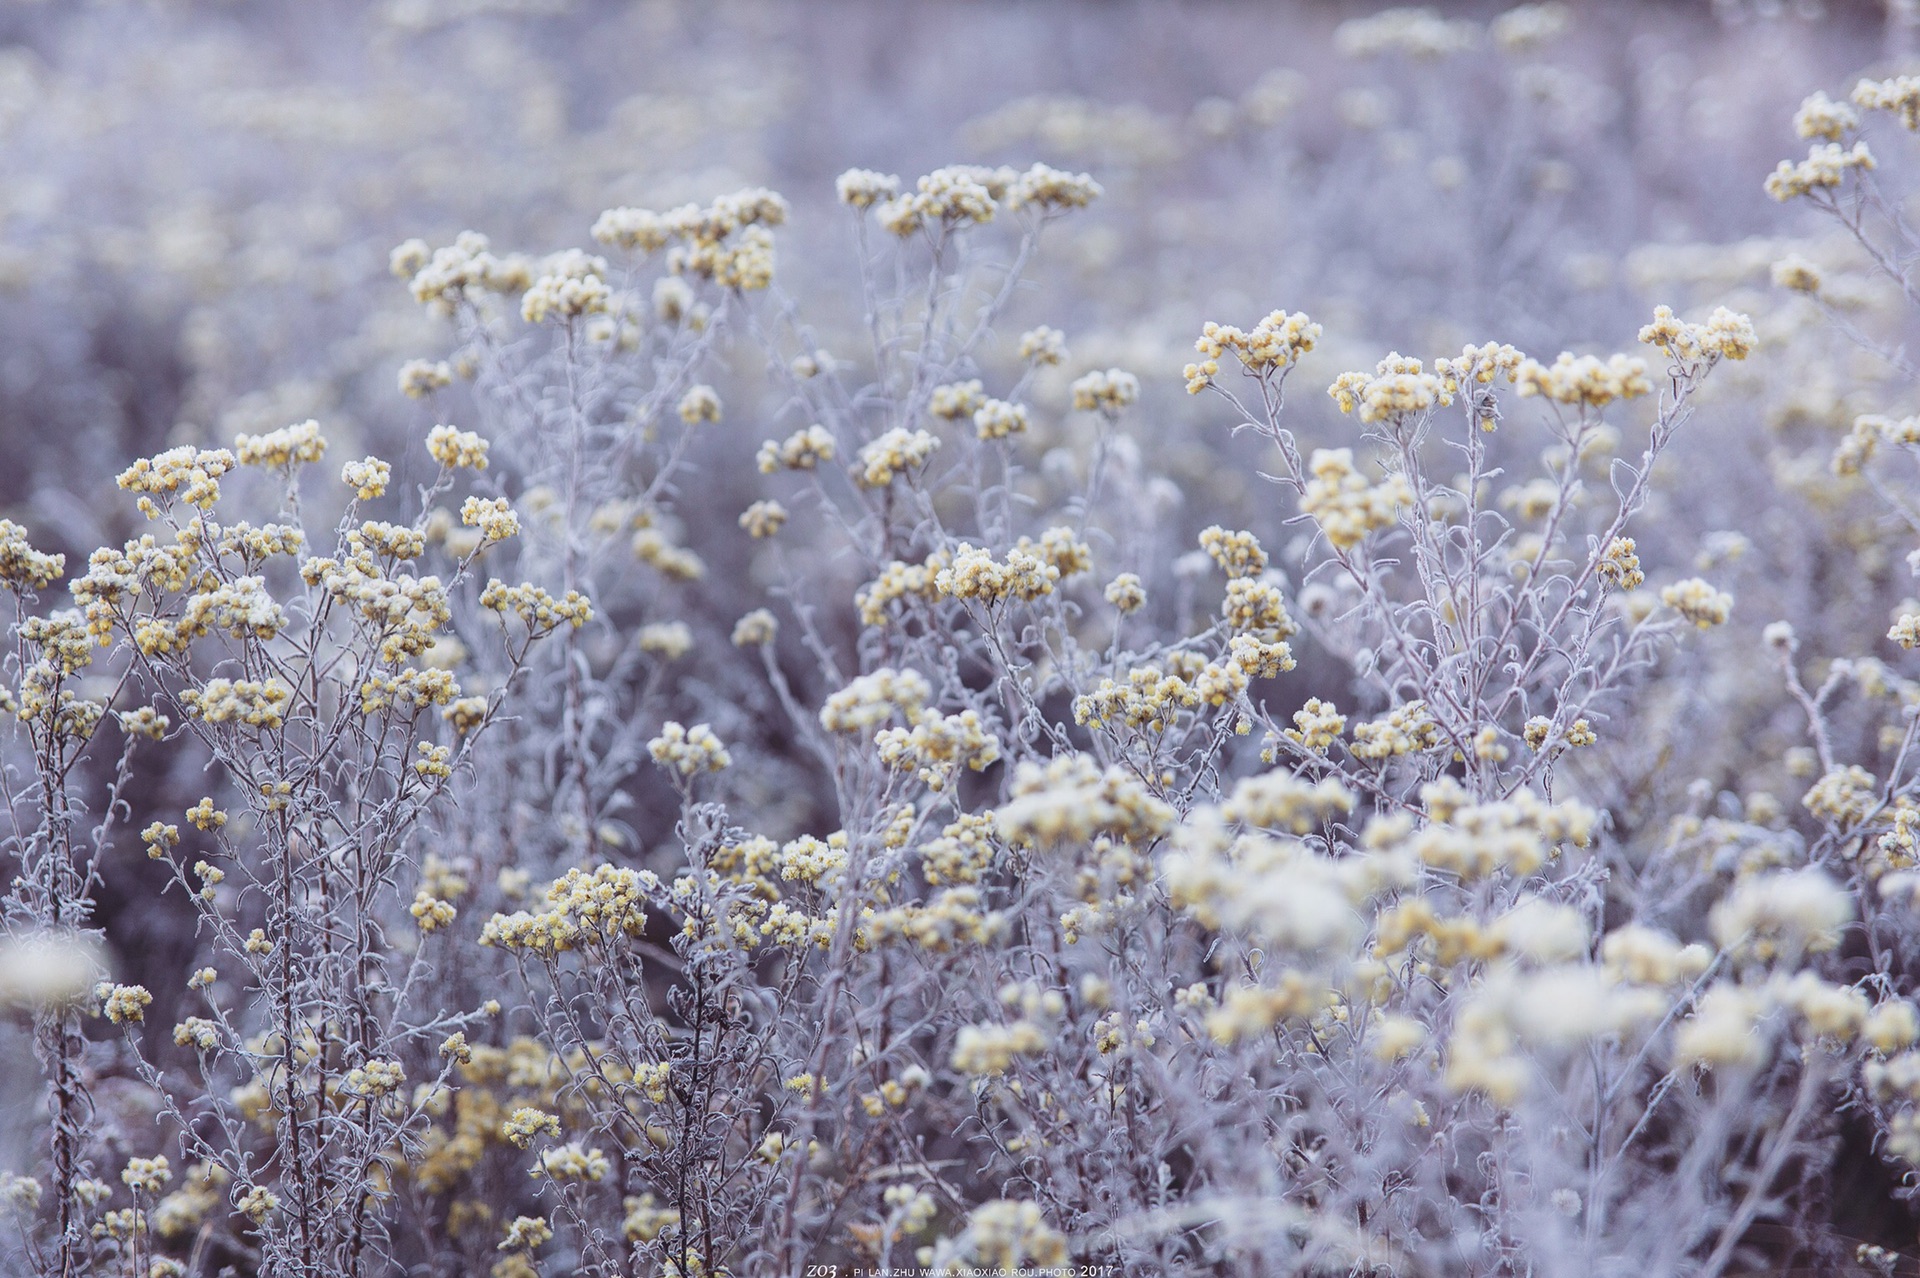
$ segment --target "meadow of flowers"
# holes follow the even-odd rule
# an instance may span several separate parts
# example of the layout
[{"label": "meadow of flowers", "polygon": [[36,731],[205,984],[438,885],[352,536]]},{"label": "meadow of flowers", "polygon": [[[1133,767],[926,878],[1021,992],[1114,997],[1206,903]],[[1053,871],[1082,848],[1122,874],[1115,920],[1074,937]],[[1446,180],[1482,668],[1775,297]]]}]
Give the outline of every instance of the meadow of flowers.
[{"label": "meadow of flowers", "polygon": [[0,1273],[125,1278],[923,1274],[1573,1276],[1920,1273],[1920,370],[1920,46],[1914,6],[1542,3],[1414,9],[1286,5],[616,3],[612,0],[105,0],[0,6],[0,327],[0,591],[0,780]]}]

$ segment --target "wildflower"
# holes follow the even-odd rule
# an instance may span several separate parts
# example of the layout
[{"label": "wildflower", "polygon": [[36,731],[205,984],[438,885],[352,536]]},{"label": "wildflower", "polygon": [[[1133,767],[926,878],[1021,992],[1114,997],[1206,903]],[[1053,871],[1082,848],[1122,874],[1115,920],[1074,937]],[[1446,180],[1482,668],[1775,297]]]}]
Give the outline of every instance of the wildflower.
[{"label": "wildflower", "polygon": [[757,456],[758,469],[765,475],[782,468],[793,470],[813,470],[820,462],[832,460],[837,449],[833,435],[824,426],[812,425],[794,433],[783,442],[767,441],[760,447]]},{"label": "wildflower", "polygon": [[840,175],[836,183],[837,195],[843,203],[863,210],[897,195],[899,188],[899,178],[863,169],[851,169]]},{"label": "wildflower", "polygon": [[236,1204],[238,1210],[254,1222],[256,1226],[261,1225],[279,1206],[279,1197],[263,1186],[253,1186],[242,1195]]},{"label": "wildflower", "polygon": [[421,399],[450,385],[453,379],[453,370],[447,362],[416,359],[405,362],[400,368],[397,379],[399,390],[408,398]]},{"label": "wildflower", "polygon": [[1716,589],[1702,579],[1690,578],[1665,587],[1661,593],[1661,601],[1697,627],[1703,629],[1727,622],[1733,601],[1731,596]]},{"label": "wildflower", "polygon": [[1807,159],[1798,163],[1782,160],[1763,186],[1770,197],[1780,202],[1841,186],[1847,172],[1855,169],[1866,171],[1876,168],[1877,164],[1865,142],[1860,140],[1844,150],[1838,142],[1817,144],[1810,148]]},{"label": "wildflower", "polygon": [[498,542],[508,540],[518,535],[521,529],[518,517],[505,498],[484,499],[472,496],[464,500],[460,514],[462,525],[478,528],[485,542]]},{"label": "wildflower", "polygon": [[704,772],[718,772],[731,765],[731,756],[707,724],[697,724],[689,729],[676,722],[670,721],[663,724],[660,734],[648,743],[649,754],[657,764],[685,778]]},{"label": "wildflower", "polygon": [[1722,949],[1762,961],[1828,951],[1837,946],[1842,929],[1855,918],[1851,896],[1820,870],[1804,870],[1768,874],[1750,878],[1736,885],[1709,913],[1709,930]]},{"label": "wildflower", "polygon": [[169,1161],[164,1155],[157,1155],[152,1158],[132,1158],[121,1173],[122,1182],[136,1191],[157,1195],[172,1178]]},{"label": "wildflower", "polygon": [[528,1148],[536,1136],[543,1134],[558,1140],[561,1130],[558,1118],[533,1107],[522,1107],[514,1110],[502,1126],[502,1136],[521,1149]]},{"label": "wildflower", "polygon": [[235,440],[235,454],[240,464],[261,466],[285,472],[302,462],[319,462],[328,446],[316,421],[309,421],[260,435],[238,435]]},{"label": "wildflower", "polygon": [[1343,413],[1356,414],[1363,423],[1375,423],[1420,413],[1439,405],[1450,404],[1452,397],[1441,378],[1423,371],[1423,361],[1393,352],[1379,361],[1373,373],[1351,372],[1343,374],[1329,387],[1329,393]]},{"label": "wildflower", "polygon": [[180,1046],[189,1046],[201,1053],[212,1052],[219,1044],[219,1028],[214,1022],[201,1017],[190,1017],[173,1027],[173,1041]]},{"label": "wildflower", "polygon": [[9,520],[0,520],[0,581],[17,592],[43,590],[64,573],[65,559],[62,555],[49,555],[34,550],[28,542],[25,529]]},{"label": "wildflower", "polygon": [[1143,607],[1146,601],[1146,594],[1139,577],[1132,573],[1122,573],[1109,582],[1103,593],[1106,600],[1123,614],[1131,614]]},{"label": "wildflower", "polygon": [[429,454],[444,467],[459,469],[482,470],[487,468],[488,442],[476,433],[443,424],[434,426],[429,432],[427,443]]},{"label": "wildflower", "polygon": [[1308,467],[1311,477],[1301,497],[1301,509],[1316,520],[1332,545],[1343,551],[1358,546],[1370,532],[1394,526],[1401,510],[1413,504],[1412,492],[1400,476],[1390,476],[1378,484],[1371,483],[1354,468],[1351,449],[1314,450]]},{"label": "wildflower", "polygon": [[532,1169],[532,1176],[543,1176],[556,1181],[576,1181],[597,1182],[605,1179],[612,1169],[612,1163],[601,1150],[584,1148],[577,1141],[542,1151]]},{"label": "wildflower", "polygon": [[1063,363],[1067,356],[1064,332],[1044,325],[1027,331],[1021,335],[1017,348],[1017,357],[1038,365],[1057,365]]},{"label": "wildflower", "polygon": [[[1862,109],[1887,111],[1898,115],[1903,126],[1910,132],[1920,131],[1920,77],[1904,75],[1878,81],[1863,79],[1857,83],[1851,95],[1852,102]],[[1824,113],[1828,118],[1839,118],[1836,113],[1845,109],[1829,102]],[[1815,132],[1802,131],[1802,136],[1833,136],[1828,129]],[[1815,100],[1810,99],[1801,109],[1804,114]],[[1857,121],[1849,121],[1843,128],[1852,128]],[[1817,114],[1822,109],[1815,107]]]},{"label": "wildflower", "polygon": [[928,411],[934,417],[950,421],[971,418],[989,402],[983,391],[983,383],[977,378],[968,381],[938,385],[932,391],[929,398]]},{"label": "wildflower", "polygon": [[363,1096],[371,1101],[395,1093],[407,1078],[407,1073],[397,1061],[368,1061],[363,1065],[355,1065],[340,1082],[340,1090],[351,1096]]},{"label": "wildflower", "polygon": [[153,996],[141,985],[102,985],[103,1013],[112,1024],[135,1024],[144,1021],[144,1009],[153,1002]]},{"label": "wildflower", "polygon": [[1103,371],[1090,372],[1072,383],[1073,408],[1077,411],[1098,411],[1112,416],[1131,406],[1139,397],[1139,380],[1132,374],[1116,368]]},{"label": "wildflower", "polygon": [[756,609],[741,617],[735,624],[732,634],[732,642],[737,647],[763,647],[772,643],[778,631],[778,621],[768,609]]},{"label": "wildflower", "polygon": [[1522,397],[1536,395],[1560,404],[1590,407],[1602,407],[1616,400],[1637,397],[1650,393],[1653,387],[1646,374],[1645,361],[1617,354],[1604,361],[1594,356],[1575,356],[1564,351],[1551,366],[1529,359],[1521,363],[1513,376],[1519,393]]},{"label": "wildflower", "polygon": [[1815,294],[1819,292],[1823,282],[1821,274],[1816,266],[1799,255],[1791,255],[1773,263],[1770,273],[1771,281],[1775,286],[1802,293]]},{"label": "wildflower", "polygon": [[1346,726],[1345,717],[1339,714],[1333,704],[1317,698],[1311,698],[1293,717],[1295,727],[1285,731],[1284,735],[1312,753],[1324,754],[1343,733]]},{"label": "wildflower", "polygon": [[[1802,139],[1820,139],[1837,142],[1843,139],[1845,134],[1859,128],[1859,117],[1855,110],[1846,103],[1833,101],[1823,92],[1816,92],[1803,100],[1793,120],[1796,132]],[[1868,95],[1878,100],[1878,93],[1870,90]]]},{"label": "wildflower", "polygon": [[995,399],[986,399],[972,415],[978,437],[983,440],[998,440],[1025,433],[1028,428],[1028,415],[1025,406]]},{"label": "wildflower", "polygon": [[1610,540],[1602,553],[1597,566],[1597,573],[1604,583],[1622,590],[1637,589],[1645,580],[1636,551],[1636,544],[1633,538],[1621,536]]},{"label": "wildflower", "polygon": [[1722,359],[1743,360],[1753,350],[1756,340],[1751,320],[1724,307],[1717,308],[1703,325],[1679,321],[1667,306],[1656,307],[1654,321],[1641,329],[1638,340],[1660,349],[1676,360],[1686,362],[1705,360],[1710,362]]},{"label": "wildflower", "polygon": [[1249,532],[1229,532],[1215,524],[1202,531],[1199,539],[1200,545],[1229,578],[1235,579],[1260,576],[1266,569],[1268,560],[1257,538]]},{"label": "wildflower", "polygon": [[706,423],[716,423],[721,419],[722,405],[717,393],[710,385],[694,385],[680,399],[677,406],[677,414],[683,422],[690,426]]},{"label": "wildflower", "polygon": [[[899,475],[922,468],[940,445],[939,438],[925,431],[893,428],[863,447],[858,454],[860,467],[855,476],[856,482],[867,488],[885,488]],[[763,462],[762,471],[770,469]],[[831,456],[831,446],[825,455]]]},{"label": "wildflower", "polygon": [[508,1228],[502,1242],[498,1246],[498,1250],[533,1249],[552,1239],[553,1233],[545,1218],[520,1216],[516,1218]]},{"label": "wildflower", "polygon": [[457,916],[457,909],[450,903],[437,898],[428,890],[423,888],[417,892],[409,911],[422,931],[429,933],[452,923]]},{"label": "wildflower", "polygon": [[916,671],[884,667],[853,680],[844,688],[828,697],[819,714],[821,725],[831,732],[867,733],[890,722],[896,713],[910,720],[916,718],[933,691],[925,678]]},{"label": "wildflower", "polygon": [[685,655],[693,647],[693,635],[689,627],[679,621],[644,625],[636,634],[636,644],[642,650],[659,656],[667,660],[675,660]]},{"label": "wildflower", "polygon": [[541,265],[541,272],[523,294],[521,309],[522,319],[531,324],[539,324],[552,315],[567,320],[585,315],[606,312],[610,306],[613,292],[603,281],[607,268],[604,260],[577,250],[567,250],[549,257]]},{"label": "wildflower", "polygon": [[788,519],[788,512],[778,501],[762,500],[751,504],[739,517],[739,526],[757,540],[775,536]]}]

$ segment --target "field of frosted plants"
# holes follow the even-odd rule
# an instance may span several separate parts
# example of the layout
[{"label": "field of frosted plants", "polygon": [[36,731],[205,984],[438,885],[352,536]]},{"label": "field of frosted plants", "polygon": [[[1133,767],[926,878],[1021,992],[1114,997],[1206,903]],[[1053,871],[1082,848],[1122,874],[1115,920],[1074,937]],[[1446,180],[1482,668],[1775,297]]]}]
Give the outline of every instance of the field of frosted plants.
[{"label": "field of frosted plants", "polygon": [[1920,363],[1920,14],[1912,0],[1598,0],[1391,10],[1330,0],[5,0],[0,6],[0,685],[0,1275],[124,1278],[851,1278],[852,1274],[1636,1278],[1920,1275]]}]

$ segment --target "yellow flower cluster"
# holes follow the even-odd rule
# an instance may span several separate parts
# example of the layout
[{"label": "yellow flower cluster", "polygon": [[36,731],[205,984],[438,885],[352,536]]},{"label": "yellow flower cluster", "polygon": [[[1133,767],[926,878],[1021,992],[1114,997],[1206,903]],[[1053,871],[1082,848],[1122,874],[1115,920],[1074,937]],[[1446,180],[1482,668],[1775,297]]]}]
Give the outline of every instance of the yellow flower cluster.
[{"label": "yellow flower cluster", "polygon": [[883,174],[870,170],[855,168],[844,172],[836,179],[836,192],[841,202],[858,209],[867,209],[898,194],[900,181],[897,176]]},{"label": "yellow flower cluster", "polygon": [[1022,333],[1016,351],[1019,358],[1037,365],[1054,366],[1064,362],[1068,354],[1065,335],[1061,330],[1046,326],[1040,326]]},{"label": "yellow flower cluster", "polygon": [[403,1066],[398,1061],[374,1060],[349,1070],[341,1082],[341,1090],[350,1095],[375,1099],[395,1093],[404,1083],[406,1076]]},{"label": "yellow flower cluster", "polygon": [[[1863,79],[1857,83],[1851,95],[1853,104],[1865,110],[1880,110],[1896,114],[1907,131],[1920,131],[1920,77],[1903,75],[1879,81]],[[1803,131],[1802,136],[1814,136]],[[1822,136],[1833,136],[1823,131]],[[1807,111],[1805,103],[1801,112]]]},{"label": "yellow flower cluster", "polygon": [[489,442],[474,432],[460,430],[450,425],[435,425],[428,433],[427,445],[430,456],[444,467],[483,470],[487,468]]},{"label": "yellow flower cluster", "polygon": [[412,359],[402,364],[397,377],[398,389],[408,398],[421,399],[452,384],[453,370],[447,362]]},{"label": "yellow flower cluster", "polygon": [[1230,532],[1216,524],[1203,530],[1199,538],[1200,545],[1229,578],[1258,577],[1267,567],[1268,559],[1257,538],[1252,533],[1242,531]]},{"label": "yellow flower cluster", "polygon": [[880,945],[899,939],[930,953],[950,953],[963,946],[991,944],[1005,936],[1007,924],[1003,914],[985,909],[982,893],[974,887],[962,885],[939,891],[924,905],[911,904],[870,913],[864,920],[864,934],[869,945]]},{"label": "yellow flower cluster", "polygon": [[1798,163],[1782,160],[1765,181],[1764,189],[1771,198],[1780,202],[1841,186],[1848,172],[1853,170],[1870,171],[1878,166],[1865,141],[1858,141],[1850,148],[1844,148],[1836,141],[1810,147],[1807,159]]},{"label": "yellow flower cluster", "polygon": [[1639,340],[1665,352],[1674,359],[1683,363],[1712,362],[1720,359],[1743,360],[1751,353],[1757,340],[1751,320],[1723,306],[1716,308],[1704,324],[1679,321],[1668,306],[1658,306],[1655,311],[1653,322],[1640,329]]},{"label": "yellow flower cluster", "polygon": [[470,495],[464,500],[460,513],[462,526],[478,528],[485,542],[496,542],[508,540],[518,535],[521,529],[518,517],[505,497],[488,499]]},{"label": "yellow flower cluster", "polygon": [[686,778],[705,772],[718,772],[731,765],[731,756],[724,745],[707,724],[697,724],[689,729],[675,721],[666,721],[659,734],[648,743],[649,754],[657,764]]},{"label": "yellow flower cluster", "polygon": [[970,1214],[965,1231],[958,1240],[928,1249],[918,1259],[936,1275],[981,1271],[1007,1273],[1066,1265],[1069,1253],[1065,1236],[1050,1226],[1037,1202],[1003,1199],[984,1203]]},{"label": "yellow flower cluster", "polygon": [[955,421],[972,416],[988,402],[984,393],[983,384],[979,379],[971,379],[963,382],[948,383],[935,386],[929,397],[928,413],[943,420]]},{"label": "yellow flower cluster", "polygon": [[1802,804],[1814,816],[1833,825],[1844,827],[1858,824],[1879,806],[1878,783],[1874,775],[1856,764],[1827,772],[1803,795]]},{"label": "yellow flower cluster", "polygon": [[102,1014],[112,1023],[118,1025],[141,1023],[144,1019],[144,1010],[154,1002],[151,993],[142,985],[104,984],[95,992],[102,1001]]},{"label": "yellow flower cluster", "polygon": [[1012,599],[1031,601],[1052,593],[1062,574],[1060,569],[1027,550],[1017,547],[1009,550],[1004,562],[997,561],[991,551],[962,542],[952,551],[949,563],[934,575],[934,588],[947,597],[993,605]]},{"label": "yellow flower cluster", "polygon": [[677,405],[677,414],[683,423],[690,426],[706,423],[718,423],[722,418],[722,405],[717,392],[711,386],[700,384],[692,387],[682,395]]},{"label": "yellow flower cluster", "polygon": [[1108,603],[1124,614],[1130,614],[1139,610],[1146,602],[1146,592],[1139,576],[1133,573],[1121,573],[1108,583],[1103,593]]},{"label": "yellow flower cluster", "polygon": [[645,931],[648,903],[662,893],[661,881],[651,871],[601,865],[588,874],[575,867],[549,885],[545,895],[550,907],[537,913],[494,914],[483,929],[480,944],[508,949],[527,949],[539,953],[558,953],[573,950],[584,940],[610,940],[641,935]]},{"label": "yellow flower cluster", "polygon": [[446,706],[460,695],[460,686],[450,672],[437,669],[410,668],[391,673],[375,670],[363,680],[359,689],[361,713],[372,715],[393,707],[417,711],[432,706]]},{"label": "yellow flower cluster", "polygon": [[1613,355],[1604,361],[1595,356],[1575,356],[1569,352],[1563,352],[1550,367],[1529,358],[1521,363],[1513,376],[1519,394],[1524,397],[1537,395],[1559,404],[1589,407],[1602,407],[1616,400],[1637,397],[1650,393],[1653,388],[1643,360],[1620,354]]},{"label": "yellow flower cluster", "polygon": [[1439,744],[1439,725],[1433,720],[1424,700],[1414,700],[1395,708],[1384,717],[1355,725],[1350,752],[1355,758],[1372,761],[1382,761],[1397,756],[1433,749]]},{"label": "yellow flower cluster", "polygon": [[[885,488],[899,475],[923,467],[942,443],[939,438],[924,430],[912,430],[896,427],[885,432],[861,448],[858,455],[860,466],[854,477],[857,483],[867,488]],[[766,470],[763,448],[762,470]]]},{"label": "yellow flower cluster", "polygon": [[65,556],[40,552],[30,545],[25,528],[9,520],[0,519],[0,582],[16,591],[37,591],[45,588],[62,575],[65,568]]},{"label": "yellow flower cluster", "polygon": [[739,517],[739,526],[753,538],[762,539],[774,536],[788,520],[788,512],[782,504],[773,500],[759,500],[751,504]]},{"label": "yellow flower cluster", "polygon": [[769,610],[762,608],[753,610],[739,618],[732,631],[731,640],[736,647],[764,647],[773,643],[778,631],[778,621]]},{"label": "yellow flower cluster", "polygon": [[1381,847],[1398,840],[1422,863],[1468,880],[1483,879],[1500,872],[1524,876],[1540,868],[1560,843],[1589,846],[1598,819],[1593,810],[1578,802],[1548,803],[1526,790],[1506,800],[1474,803],[1457,783],[1447,779],[1421,787],[1421,797],[1431,820],[1415,832],[1404,818],[1378,818],[1367,830],[1368,842]]},{"label": "yellow flower cluster", "polygon": [[983,725],[976,711],[969,709],[957,715],[944,715],[928,709],[915,717],[911,727],[882,728],[873,739],[882,763],[897,771],[913,771],[924,784],[936,791],[945,789],[962,766],[979,773],[1000,758],[999,741]]},{"label": "yellow flower cluster", "polygon": [[1024,405],[988,398],[983,400],[973,416],[977,437],[983,440],[998,440],[1025,433],[1029,427],[1028,411]]},{"label": "yellow flower cluster", "polygon": [[[1857,112],[1848,104],[1831,100],[1824,92],[1816,92],[1802,101],[1793,119],[1796,132],[1802,139],[1819,139],[1838,142],[1849,132],[1858,128],[1860,121]],[[1855,94],[1870,86],[1870,82],[1862,81]]]},{"label": "yellow flower cluster", "polygon": [[1011,785],[1012,798],[994,814],[999,834],[1009,842],[1046,846],[1066,842],[1086,842],[1101,834],[1116,838],[1147,842],[1167,832],[1174,823],[1174,809],[1148,792],[1133,775],[1118,766],[1102,769],[1094,759],[1082,754],[1062,754],[1045,763],[1021,762]]},{"label": "yellow flower cluster", "polygon": [[1372,374],[1355,371],[1341,374],[1329,387],[1329,393],[1343,413],[1357,414],[1361,422],[1370,424],[1423,412],[1435,406],[1451,404],[1451,397],[1442,378],[1425,372],[1422,361],[1393,352],[1380,361]]},{"label": "yellow flower cluster", "polygon": [[1323,330],[1303,313],[1274,310],[1249,332],[1208,321],[1194,345],[1202,360],[1186,365],[1183,371],[1189,393],[1199,393],[1219,372],[1218,358],[1230,351],[1247,371],[1262,376],[1287,369],[1316,347]]},{"label": "yellow flower cluster", "polygon": [[474,231],[460,232],[453,244],[433,251],[420,239],[409,240],[392,250],[389,266],[395,276],[408,281],[414,300],[439,315],[450,316],[468,297],[469,289],[509,295],[528,288],[532,272],[531,263],[521,255],[495,256],[487,236]]},{"label": "yellow flower cluster", "polygon": [[850,170],[838,180],[840,199],[857,209],[872,207],[882,228],[905,239],[933,222],[949,228],[992,221],[1002,203],[1011,208],[1033,208],[1047,214],[1087,206],[1103,189],[1087,174],[1072,174],[1037,163],[1022,173],[1007,167],[947,166],[918,179],[915,192],[898,193],[898,179],[864,170]]},{"label": "yellow flower cluster", "polygon": [[235,440],[235,453],[240,464],[261,466],[270,469],[285,471],[300,463],[318,463],[323,457],[329,443],[321,433],[317,421],[310,420],[260,435],[238,435]]},{"label": "yellow flower cluster", "polygon": [[1732,597],[1699,578],[1688,578],[1665,587],[1661,592],[1661,602],[1679,613],[1686,620],[1702,630],[1728,621],[1733,601]]},{"label": "yellow flower cluster", "polygon": [[667,660],[677,660],[692,649],[694,640],[692,630],[683,622],[664,622],[645,625],[636,632],[635,643],[643,651],[658,655]]},{"label": "yellow flower cluster", "polygon": [[599,1148],[586,1148],[577,1142],[571,1142],[540,1152],[532,1170],[535,1177],[542,1176],[555,1181],[596,1182],[603,1181],[612,1169],[612,1162]]},{"label": "yellow flower cluster", "polygon": [[1239,781],[1219,809],[1225,820],[1255,827],[1304,835],[1323,823],[1353,812],[1356,803],[1353,794],[1335,778],[1328,777],[1312,783],[1285,771],[1273,771]]},{"label": "yellow flower cluster", "polygon": [[1092,371],[1075,380],[1070,387],[1074,410],[1079,411],[1097,411],[1112,417],[1138,401],[1139,381],[1133,374],[1117,368],[1110,368],[1103,371]]},{"label": "yellow flower cluster", "polygon": [[1615,537],[1606,546],[1597,565],[1597,574],[1603,582],[1623,590],[1632,590],[1644,583],[1645,578],[1641,568],[1634,539],[1627,537]]},{"label": "yellow flower cluster", "polygon": [[583,315],[606,313],[612,302],[612,291],[605,282],[607,267],[605,260],[576,249],[568,249],[551,255],[540,264],[538,275],[527,288],[522,298],[521,315],[526,322],[537,325],[551,316],[570,321]]},{"label": "yellow flower cluster", "polygon": [[826,699],[819,716],[822,725],[827,731],[866,734],[889,723],[897,712],[908,722],[915,721],[933,691],[924,676],[915,671],[883,667],[859,677]]},{"label": "yellow flower cluster", "polygon": [[544,589],[528,583],[510,587],[497,578],[490,580],[480,597],[480,606],[504,616],[516,616],[537,638],[565,625],[578,629],[592,619],[593,611],[590,602],[577,591],[569,591],[561,600],[555,600]]},{"label": "yellow flower cluster", "polygon": [[1285,730],[1284,735],[1312,753],[1324,754],[1345,732],[1346,721],[1333,704],[1317,698],[1310,698],[1303,707],[1293,715],[1294,728]]},{"label": "yellow flower cluster", "polygon": [[[1498,377],[1504,375],[1510,383],[1514,381],[1524,360],[1522,353],[1510,345],[1488,342],[1478,347],[1466,345],[1459,356],[1438,358],[1434,362],[1434,375],[1440,379],[1444,391],[1449,395],[1491,386]],[[1496,423],[1488,418],[1482,417],[1482,429],[1491,430]]]},{"label": "yellow flower cluster", "polygon": [[293,696],[293,690],[276,677],[264,681],[236,680],[221,677],[208,680],[203,689],[185,689],[179,697],[190,713],[209,723],[239,723],[254,727],[277,729],[284,724],[284,714]]},{"label": "yellow flower cluster", "polygon": [[1844,928],[1856,917],[1852,895],[1821,870],[1807,869],[1756,875],[1742,880],[1708,912],[1709,931],[1721,950],[1741,958],[1764,962],[1832,950],[1838,945]]},{"label": "yellow flower cluster", "polygon": [[1352,449],[1316,449],[1309,459],[1310,478],[1301,497],[1301,510],[1313,517],[1336,550],[1352,550],[1372,532],[1394,526],[1401,511],[1414,503],[1412,493],[1403,478],[1392,474],[1377,484],[1371,483],[1354,467]]},{"label": "yellow flower cluster", "polygon": [[358,461],[346,463],[342,470],[342,483],[355,490],[356,500],[367,501],[375,500],[384,494],[391,478],[391,469],[388,463],[380,459],[370,456]]},{"label": "yellow flower cluster", "polygon": [[1052,1042],[1045,1029],[1032,1021],[1020,1020],[1007,1024],[988,1024],[964,1026],[957,1032],[950,1062],[961,1073],[978,1077],[1005,1074],[1018,1056],[1039,1054]]},{"label": "yellow flower cluster", "polygon": [[765,475],[782,468],[793,470],[813,470],[820,462],[832,460],[837,450],[833,434],[823,426],[816,424],[795,432],[782,441],[769,440],[762,444],[757,455],[758,470]]},{"label": "yellow flower cluster", "polygon": [[120,489],[140,494],[138,509],[149,518],[157,517],[159,508],[151,498],[158,496],[166,500],[178,495],[180,500],[204,510],[210,510],[220,496],[219,478],[233,469],[237,462],[234,454],[225,449],[203,450],[184,445],[137,461],[117,477]]}]

